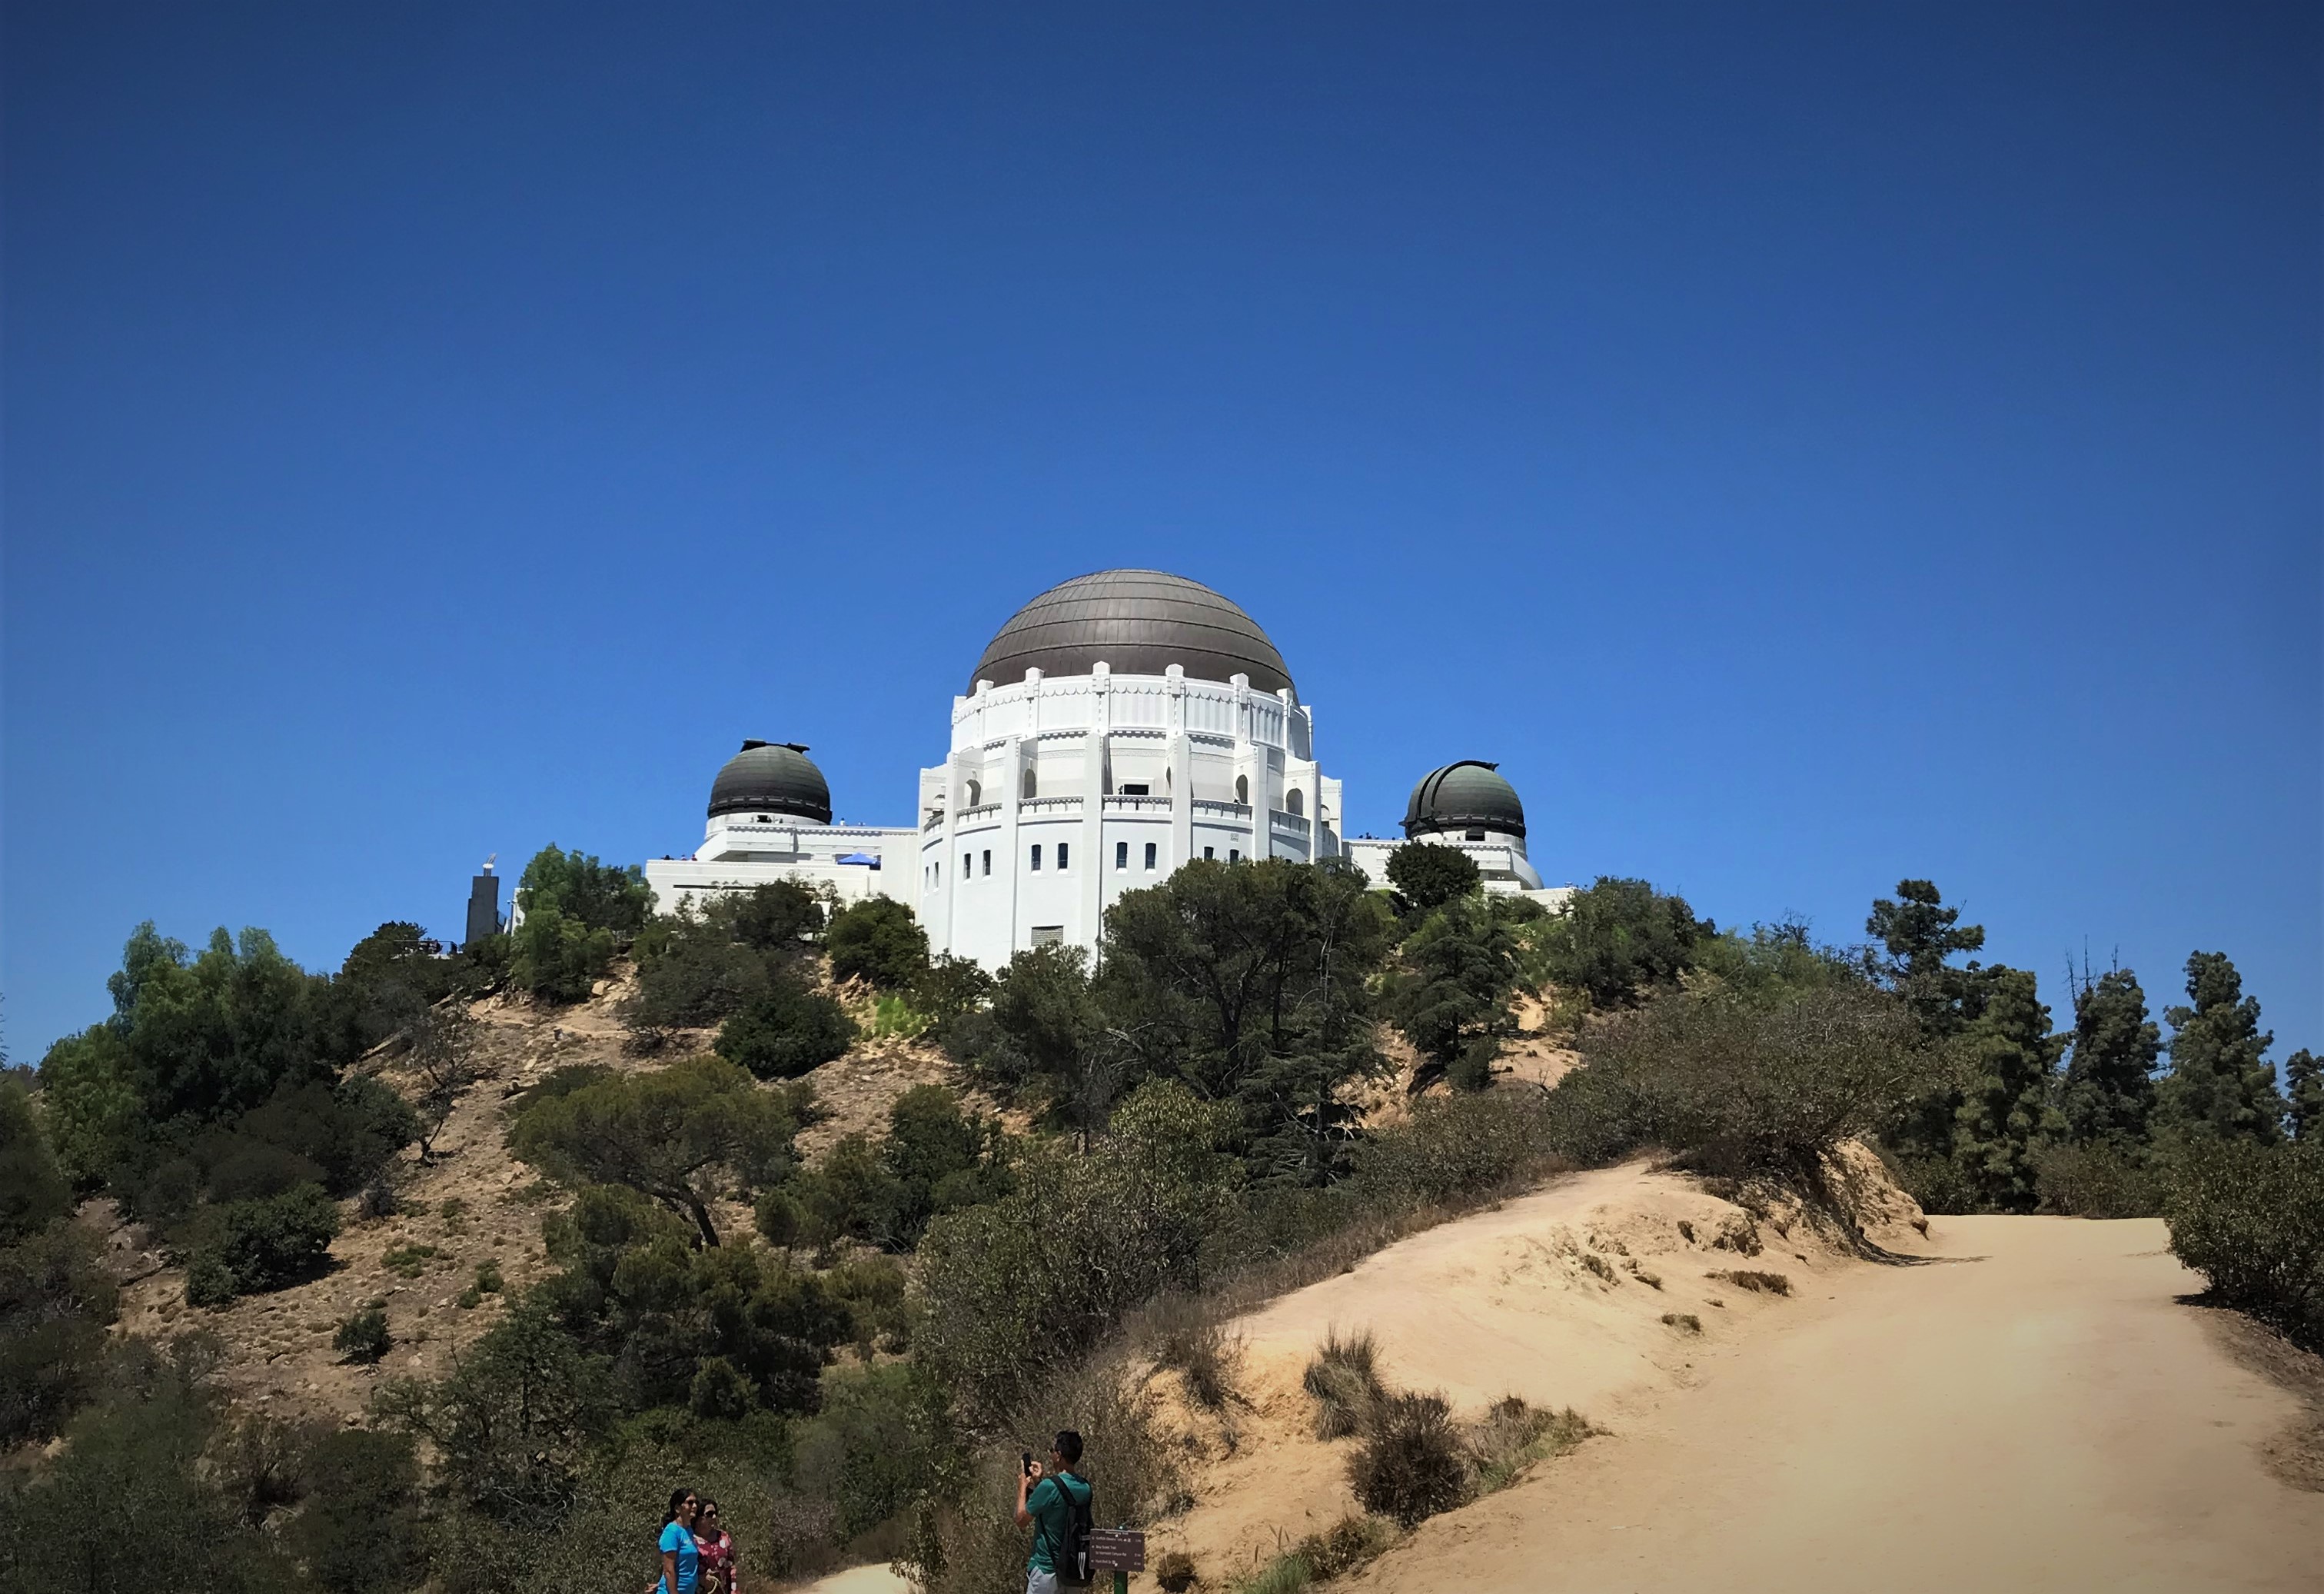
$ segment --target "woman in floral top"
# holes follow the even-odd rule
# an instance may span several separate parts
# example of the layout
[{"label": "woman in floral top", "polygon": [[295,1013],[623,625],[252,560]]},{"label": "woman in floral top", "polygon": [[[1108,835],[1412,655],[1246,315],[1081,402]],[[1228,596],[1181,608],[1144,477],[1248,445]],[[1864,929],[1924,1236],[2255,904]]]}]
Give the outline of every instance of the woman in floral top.
[{"label": "woman in floral top", "polygon": [[733,1539],[722,1528],[716,1501],[704,1498],[693,1528],[702,1570],[702,1594],[739,1594],[739,1572]]}]

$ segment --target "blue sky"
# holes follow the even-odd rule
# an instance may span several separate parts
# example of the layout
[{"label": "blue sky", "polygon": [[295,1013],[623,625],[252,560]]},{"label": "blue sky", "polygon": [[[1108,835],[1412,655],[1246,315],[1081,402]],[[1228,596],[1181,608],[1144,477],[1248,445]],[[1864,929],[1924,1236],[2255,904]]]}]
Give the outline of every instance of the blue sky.
[{"label": "blue sky", "polygon": [[2319,653],[2319,22],[2313,6],[347,6],[10,5],[5,18],[5,1018],[18,1060],[106,1011],[104,981],[131,926],[263,925],[315,967],[389,917],[456,935],[468,872],[555,841],[627,861],[692,848],[713,772],[746,735],[810,743],[847,818],[901,823],[982,644],[1021,601],[1061,578],[1116,564],[1176,569],[1240,601],[1286,653],[1360,829],[1388,831],[1420,773],[1464,755],[1499,759],[1526,798],[1545,876],[1645,875],[1725,923],[1800,913],[1841,941],[1902,875],[1932,876],[2062,1011],[2068,958],[2130,963],[2160,1008],[2196,947],[2231,954],[2287,1051],[2324,1043],[2324,653]]}]

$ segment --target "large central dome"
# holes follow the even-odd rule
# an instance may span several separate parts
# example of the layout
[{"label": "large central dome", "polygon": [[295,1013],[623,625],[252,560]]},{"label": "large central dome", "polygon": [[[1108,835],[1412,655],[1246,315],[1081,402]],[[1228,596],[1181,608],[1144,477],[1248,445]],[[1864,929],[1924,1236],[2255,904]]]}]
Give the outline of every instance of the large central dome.
[{"label": "large central dome", "polygon": [[1087,675],[1101,660],[1119,672],[1158,675],[1175,663],[1191,678],[1223,683],[1238,673],[1248,675],[1254,690],[1269,693],[1293,686],[1286,664],[1264,632],[1235,604],[1204,586],[1179,576],[1145,570],[1115,570],[1081,576],[1047,590],[1019,609],[988,644],[971,679],[1005,684],[1020,680],[1028,669],[1038,668],[1047,675]]}]

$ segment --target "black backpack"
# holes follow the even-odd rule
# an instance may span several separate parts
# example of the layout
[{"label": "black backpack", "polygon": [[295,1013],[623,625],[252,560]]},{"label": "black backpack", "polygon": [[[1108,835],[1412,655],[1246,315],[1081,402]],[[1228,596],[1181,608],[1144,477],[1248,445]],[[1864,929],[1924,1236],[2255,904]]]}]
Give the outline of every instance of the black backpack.
[{"label": "black backpack", "polygon": [[1052,1481],[1065,1508],[1064,1543],[1056,1546],[1054,1557],[1057,1581],[1062,1588],[1086,1588],[1093,1582],[1095,1574],[1090,1564],[1094,1493],[1086,1479],[1077,1479],[1091,1489],[1086,1500],[1078,1500],[1064,1481],[1067,1474],[1056,1475]]}]

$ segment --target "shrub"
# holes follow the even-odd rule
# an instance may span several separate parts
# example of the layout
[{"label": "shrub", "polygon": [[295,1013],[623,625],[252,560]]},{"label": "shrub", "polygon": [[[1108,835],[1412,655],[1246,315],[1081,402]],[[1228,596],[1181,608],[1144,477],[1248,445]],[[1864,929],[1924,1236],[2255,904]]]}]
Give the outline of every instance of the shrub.
[{"label": "shrub", "polygon": [[1791,1283],[1785,1274],[1751,1269],[1709,1273],[1706,1277],[1726,1281],[1747,1292],[1769,1293],[1787,1297],[1791,1293]]},{"label": "shrub", "polygon": [[824,939],[835,979],[862,978],[883,990],[899,991],[911,987],[928,969],[928,939],[908,907],[887,897],[870,897],[833,915]]},{"label": "shrub", "polygon": [[1202,1101],[1179,1084],[1155,1082],[1140,1088],[1116,1111],[1111,1137],[1096,1154],[1082,1158],[1051,1147],[1030,1158],[1015,1191],[995,1201],[944,1214],[932,1222],[921,1247],[917,1284],[925,1310],[917,1342],[931,1365],[982,1413],[1000,1414],[1027,1396],[1052,1371],[1077,1358],[1134,1307],[1167,1288],[1196,1286],[1203,1244],[1228,1211],[1237,1169],[1218,1149],[1235,1131],[1232,1107]]},{"label": "shrub", "polygon": [[1406,1120],[1374,1136],[1359,1153],[1355,1182],[1366,1196],[1402,1205],[1457,1205],[1498,1192],[1519,1180],[1544,1175],[1563,1164],[1550,1143],[1553,1123],[1541,1096],[1530,1093],[1488,1093],[1422,1099]]},{"label": "shrub", "polygon": [[291,1526],[290,1539],[318,1583],[330,1594],[389,1594],[415,1586],[425,1575],[419,1512],[420,1473],[409,1437],[358,1427],[329,1433],[314,1444],[302,1461],[307,1502]]},{"label": "shrub", "polygon": [[724,1357],[708,1357],[699,1361],[688,1392],[688,1409],[697,1417],[718,1421],[735,1421],[745,1415],[752,1406],[751,1383]]},{"label": "shrub", "polygon": [[2292,1339],[2311,1347],[2324,1347],[2324,1147],[2303,1142],[2273,1148],[2245,1142],[2197,1142],[2172,1161],[2168,1171],[2163,1204],[2173,1255],[2205,1277],[2214,1297],[2281,1330]]},{"label": "shrub", "polygon": [[98,1390],[106,1357],[106,1326],[114,1320],[117,1293],[91,1235],[76,1224],[58,1223],[0,1250],[0,1448],[51,1438],[62,1429],[72,1412]]},{"label": "shrub", "polygon": [[1377,1346],[1368,1330],[1342,1339],[1336,1329],[1331,1329],[1303,1374],[1303,1387],[1316,1404],[1314,1432],[1319,1440],[1337,1439],[1357,1432],[1385,1394],[1377,1368]]},{"label": "shrub", "polygon": [[1592,1006],[1601,1010],[1631,1005],[1647,989],[1671,984],[1694,963],[1696,943],[1716,932],[1711,922],[1698,920],[1683,898],[1659,893],[1647,881],[1600,876],[1592,885],[1574,893],[1562,911],[1543,923],[1537,941],[1542,969],[1560,988],[1584,993]]},{"label": "shrub", "polygon": [[1515,1482],[1536,1463],[1571,1449],[1595,1432],[1590,1423],[1571,1407],[1557,1413],[1531,1407],[1521,1398],[1511,1395],[1493,1405],[1470,1432],[1468,1441],[1474,1470],[1474,1490],[1480,1494],[1494,1492]]},{"label": "shrub", "polygon": [[483,1293],[499,1293],[504,1289],[504,1282],[496,1260],[487,1259],[477,1265],[475,1278],[475,1287]]},{"label": "shrub", "polygon": [[188,1300],[195,1305],[220,1305],[240,1294],[263,1293],[316,1275],[327,1262],[329,1244],[340,1229],[338,1209],[318,1185],[303,1184],[265,1200],[229,1201],[204,1210],[188,1261]]},{"label": "shrub", "polygon": [[0,1077],[0,1245],[12,1244],[38,1232],[71,1210],[71,1189],[42,1132],[29,1092],[15,1080]]},{"label": "shrub", "polygon": [[857,1027],[835,999],[788,979],[779,979],[723,1024],[715,1044],[717,1053],[761,1079],[794,1079],[844,1054],[856,1038]]},{"label": "shrub", "polygon": [[1581,1160],[1598,1161],[1650,1143],[1680,1154],[1701,1171],[1727,1174],[1768,1173],[1820,1191],[1825,1160],[1841,1140],[1871,1132],[1904,1103],[1924,1095],[1949,1076],[1950,1059],[1923,1045],[1911,1012],[1897,999],[1867,988],[1836,986],[1789,993],[1769,1002],[1726,988],[1660,994],[1637,1010],[1607,1016],[1585,1028],[1578,1043],[1589,1065],[1568,1075],[1551,1097],[1558,1137]]},{"label": "shrub", "polygon": [[1696,1313],[1664,1313],[1660,1320],[1665,1325],[1680,1329],[1688,1333],[1699,1333],[1702,1330],[1700,1320]]},{"label": "shrub", "polygon": [[334,1337],[334,1347],[347,1361],[359,1364],[374,1364],[384,1358],[392,1346],[386,1313],[381,1305],[374,1303],[363,1307],[340,1322]]},{"label": "shrub", "polygon": [[367,1220],[376,1220],[393,1216],[401,1209],[401,1199],[394,1184],[385,1177],[375,1177],[363,1191],[357,1199],[357,1216]]},{"label": "shrub", "polygon": [[1213,1307],[1191,1296],[1173,1292],[1159,1298],[1144,1315],[1156,1366],[1179,1371],[1186,1395],[1197,1404],[1210,1410],[1222,1409],[1229,1396],[1238,1347],[1228,1339]]},{"label": "shrub", "polygon": [[1361,1442],[1349,1461],[1349,1477],[1355,1497],[1366,1510],[1386,1515],[1407,1528],[1437,1513],[1459,1505],[1466,1496],[1470,1474],[1462,1439],[1444,1400],[1436,1395],[1406,1393],[1386,1396],[1374,1404],[1364,1426]]},{"label": "shrub", "polygon": [[1156,1583],[1168,1594],[1185,1594],[1197,1580],[1196,1570],[1191,1557],[1183,1550],[1172,1550],[1161,1553],[1155,1561],[1152,1570]]},{"label": "shrub", "polygon": [[2121,1219],[2158,1216],[2163,1209],[2163,1182],[2145,1155],[2103,1142],[2049,1146],[2036,1155],[2036,1187],[2043,1209],[2059,1214],[2095,1219]]},{"label": "shrub", "polygon": [[798,1428],[791,1467],[799,1491],[830,1500],[838,1536],[850,1539],[894,1518],[934,1488],[952,1447],[943,1393],[921,1370],[904,1363],[859,1368],[835,1368],[825,1376],[822,1411]]}]

